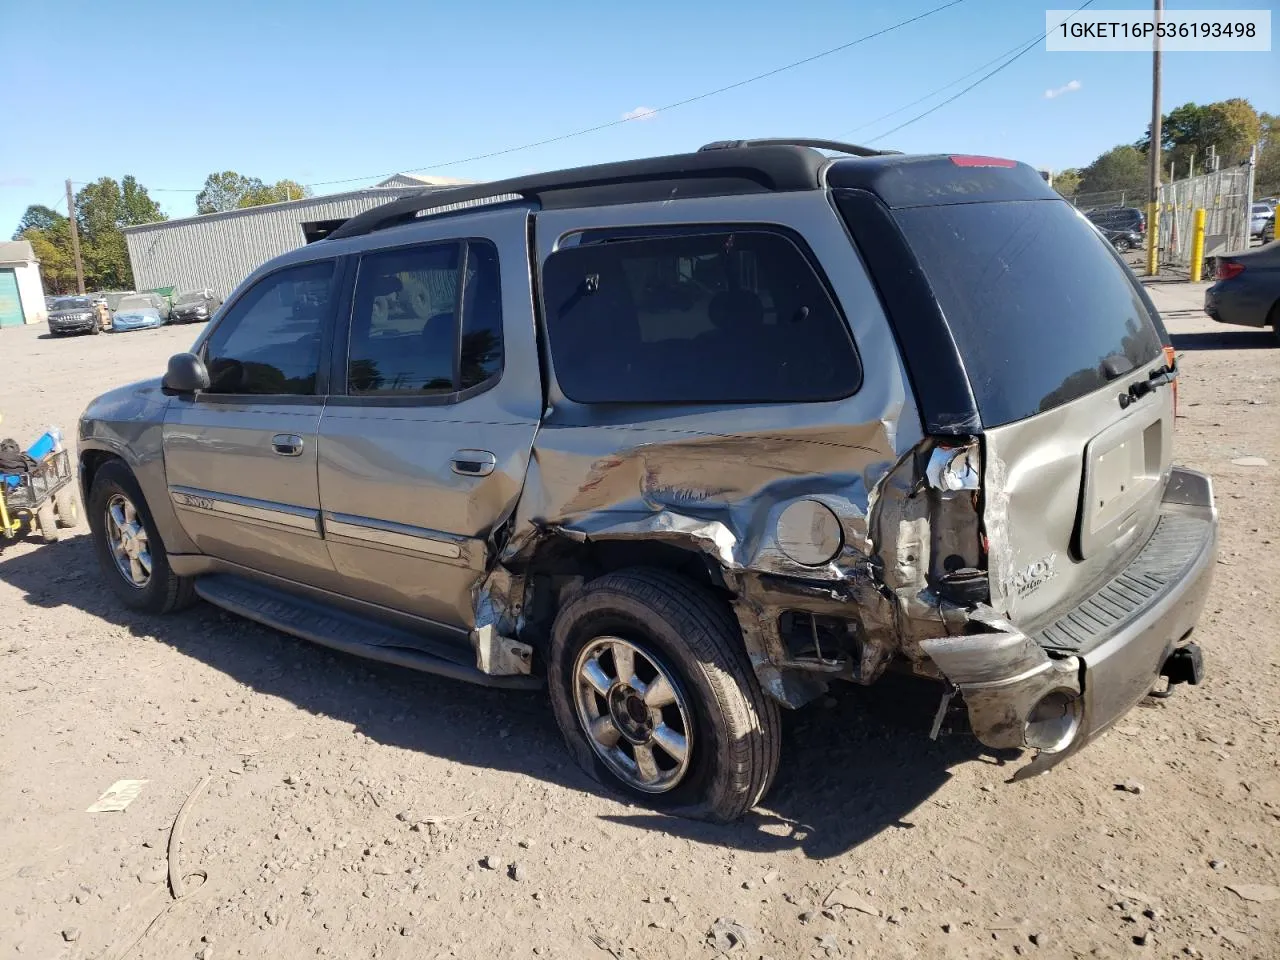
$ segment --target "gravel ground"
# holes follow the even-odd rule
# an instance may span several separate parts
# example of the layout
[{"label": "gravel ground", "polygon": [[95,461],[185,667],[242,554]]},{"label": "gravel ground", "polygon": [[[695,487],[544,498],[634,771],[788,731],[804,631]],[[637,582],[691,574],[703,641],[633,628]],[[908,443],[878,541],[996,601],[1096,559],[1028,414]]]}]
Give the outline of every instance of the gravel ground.
[{"label": "gravel ground", "polygon": [[[103,587],[83,525],[60,543],[12,542],[0,548],[0,955],[48,958],[407,957],[687,958],[706,957],[1280,956],[1280,848],[1280,714],[1276,465],[1280,463],[1277,353],[1268,334],[1216,327],[1198,313],[1199,288],[1153,287],[1184,357],[1176,459],[1214,474],[1222,519],[1221,563],[1199,635],[1209,670],[1205,685],[1141,705],[1104,738],[1044,778],[1006,783],[1016,764],[986,755],[968,738],[927,739],[935,691],[905,679],[845,691],[785,720],[783,767],[776,788],[745,822],[724,828],[668,819],[601,794],[569,761],[542,695],[488,692],[331,653],[200,605],[167,619],[128,614]],[[49,422],[72,434],[85,402],[108,387],[162,371],[166,357],[194,339],[194,327],[55,341],[30,328],[1,330],[0,435],[28,438]],[[179,808],[205,778],[179,834],[187,895],[175,902],[166,883],[166,846]],[[147,780],[124,813],[87,813],[85,808],[118,779]],[[1269,466],[1233,465],[1243,456],[1265,457]]]}]

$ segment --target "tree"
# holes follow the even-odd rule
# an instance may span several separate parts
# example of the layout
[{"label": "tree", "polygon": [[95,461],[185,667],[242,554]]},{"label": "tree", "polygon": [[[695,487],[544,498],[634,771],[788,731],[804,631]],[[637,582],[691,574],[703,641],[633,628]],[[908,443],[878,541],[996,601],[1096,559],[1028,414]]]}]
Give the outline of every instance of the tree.
[{"label": "tree", "polygon": [[203,188],[196,198],[197,214],[206,214],[236,209],[244,205],[243,199],[257,191],[264,190],[265,186],[261,180],[244,176],[234,171],[224,171],[208,175]]},{"label": "tree", "polygon": [[[1247,159],[1254,144],[1258,142],[1261,131],[1261,119],[1247,99],[1234,98],[1202,106],[1190,102],[1175,108],[1161,118],[1162,161],[1165,169],[1171,161],[1178,172],[1189,169],[1193,156],[1197,168],[1204,169],[1211,149],[1219,156],[1223,165],[1235,165]],[[1144,153],[1149,149],[1150,131],[1149,125],[1146,135],[1134,145]]]},{"label": "tree", "polygon": [[269,185],[257,177],[248,177],[232,171],[209,174],[203,188],[196,198],[198,214],[206,214],[298,199],[312,196],[310,189],[293,180],[283,179]]},{"label": "tree", "polygon": [[238,205],[242,208],[305,198],[312,195],[310,189],[292,180],[284,179],[270,185],[262,185],[250,191],[242,197]]},{"label": "tree", "polygon": [[1135,197],[1145,197],[1149,180],[1146,155],[1135,146],[1123,145],[1113,148],[1100,156],[1081,171],[1077,194],[1086,194],[1119,191],[1130,193]]},{"label": "tree", "polygon": [[1280,194],[1280,116],[1264,113],[1260,117],[1260,147],[1257,165],[1255,172],[1255,196],[1275,196]]},{"label": "tree", "polygon": [[1072,197],[1078,192],[1083,172],[1077,168],[1067,168],[1055,174],[1053,180],[1053,187],[1064,197]]},{"label": "tree", "polygon": [[42,205],[30,205],[24,213],[13,235],[14,240],[21,239],[27,230],[51,230],[60,225],[65,229],[67,225],[67,218],[62,215],[52,208]]},{"label": "tree", "polygon": [[144,223],[166,220],[158,205],[132,175],[126,175],[119,184],[111,177],[103,177],[83,187],[75,196],[76,213],[81,233],[81,245],[87,288],[130,288],[134,283],[122,227]]}]

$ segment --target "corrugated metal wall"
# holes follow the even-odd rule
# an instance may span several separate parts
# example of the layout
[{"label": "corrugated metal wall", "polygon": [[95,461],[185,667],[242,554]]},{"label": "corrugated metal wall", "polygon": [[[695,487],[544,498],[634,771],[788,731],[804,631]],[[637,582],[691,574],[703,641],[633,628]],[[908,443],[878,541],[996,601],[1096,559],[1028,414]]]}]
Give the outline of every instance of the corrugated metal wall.
[{"label": "corrugated metal wall", "polygon": [[172,286],[179,290],[209,287],[224,298],[257,267],[273,257],[305,244],[301,223],[345,219],[416,190],[373,189],[129,228],[124,232],[137,290]]}]

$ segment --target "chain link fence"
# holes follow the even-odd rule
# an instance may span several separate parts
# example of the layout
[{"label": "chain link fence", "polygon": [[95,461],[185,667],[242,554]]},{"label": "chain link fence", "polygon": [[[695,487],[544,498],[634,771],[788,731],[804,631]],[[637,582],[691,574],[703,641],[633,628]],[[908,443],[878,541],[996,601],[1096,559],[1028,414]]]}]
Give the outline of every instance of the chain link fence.
[{"label": "chain link fence", "polygon": [[[1208,258],[1225,252],[1248,249],[1251,200],[1253,191],[1253,169],[1248,165],[1227,168],[1163,185],[1159,193],[1159,261],[1161,266],[1190,271],[1195,209],[1203,208],[1206,212],[1204,255]],[[1116,191],[1080,193],[1068,198],[1082,213],[1128,206],[1147,212],[1147,194],[1142,191]]]},{"label": "chain link fence", "polygon": [[1167,184],[1160,188],[1160,231],[1158,236],[1161,264],[1190,270],[1194,212],[1202,207],[1206,212],[1204,254],[1208,257],[1230,251],[1247,250],[1250,242],[1249,229],[1253,170],[1249,165],[1228,168]]}]

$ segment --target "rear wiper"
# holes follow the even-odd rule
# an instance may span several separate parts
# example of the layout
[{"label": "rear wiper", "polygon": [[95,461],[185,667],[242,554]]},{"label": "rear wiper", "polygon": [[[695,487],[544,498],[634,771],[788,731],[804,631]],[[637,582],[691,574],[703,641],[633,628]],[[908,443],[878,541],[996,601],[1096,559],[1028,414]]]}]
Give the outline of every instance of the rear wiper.
[{"label": "rear wiper", "polygon": [[1126,392],[1119,395],[1118,399],[1121,407],[1125,408],[1160,387],[1173,383],[1178,374],[1176,357],[1167,366],[1155,370],[1149,375],[1148,379],[1136,381],[1128,385]]}]

